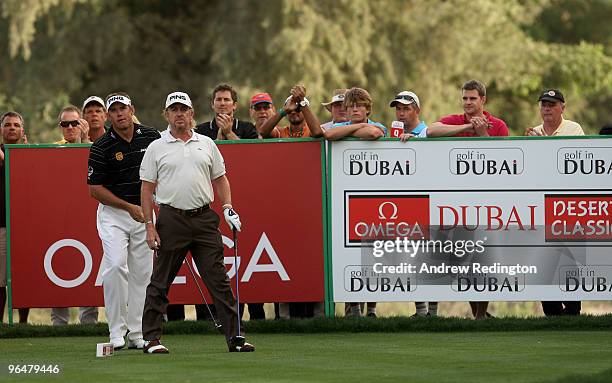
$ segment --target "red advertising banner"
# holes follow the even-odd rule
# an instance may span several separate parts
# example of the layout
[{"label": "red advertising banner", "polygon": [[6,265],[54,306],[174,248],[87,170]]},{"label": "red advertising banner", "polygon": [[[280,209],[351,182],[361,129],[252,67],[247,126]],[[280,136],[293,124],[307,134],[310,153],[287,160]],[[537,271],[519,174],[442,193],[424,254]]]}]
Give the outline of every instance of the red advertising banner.
[{"label": "red advertising banner", "polygon": [[612,197],[608,195],[590,195],[586,194],[574,195],[562,194],[564,195],[545,195],[545,204],[546,241],[612,241]]},{"label": "red advertising banner", "polygon": [[[243,229],[238,235],[240,298],[245,302],[324,301],[323,219],[321,145],[320,141],[299,141],[295,142],[242,143],[218,145],[224,157],[232,191],[233,204],[241,218]],[[86,183],[88,147],[43,147],[13,147],[9,149],[10,237],[12,296],[13,308],[39,307],[103,306],[100,265],[102,257],[102,250],[96,227],[96,211],[98,203],[89,195]],[[203,303],[188,269],[184,264],[171,289],[170,299],[172,303]],[[232,285],[235,277],[232,234],[222,218],[220,227],[225,247],[225,259]],[[221,207],[215,202],[213,206],[218,213]]]},{"label": "red advertising banner", "polygon": [[429,197],[420,195],[398,195],[382,196],[374,195],[348,195],[348,222],[346,226],[348,233],[344,234],[348,239],[348,244],[357,244],[371,242],[375,240],[393,239],[397,237],[405,237],[409,239],[429,239],[430,234]]}]

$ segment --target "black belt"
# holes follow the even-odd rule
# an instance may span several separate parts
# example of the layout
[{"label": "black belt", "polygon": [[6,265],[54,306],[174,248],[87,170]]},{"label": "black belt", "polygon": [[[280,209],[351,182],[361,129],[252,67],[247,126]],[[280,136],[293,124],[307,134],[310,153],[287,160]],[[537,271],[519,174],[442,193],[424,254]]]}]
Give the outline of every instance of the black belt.
[{"label": "black belt", "polygon": [[160,207],[167,208],[181,214],[189,216],[195,216],[200,214],[209,209],[209,205],[205,205],[201,207],[193,209],[187,210],[182,210],[166,204],[160,204]]}]

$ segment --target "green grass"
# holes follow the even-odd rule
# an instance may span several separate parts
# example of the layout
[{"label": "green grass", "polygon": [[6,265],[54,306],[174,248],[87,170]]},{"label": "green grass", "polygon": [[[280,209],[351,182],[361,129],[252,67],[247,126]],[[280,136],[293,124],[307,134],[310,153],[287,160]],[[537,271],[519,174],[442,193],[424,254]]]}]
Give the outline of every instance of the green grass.
[{"label": "green grass", "polygon": [[118,351],[114,357],[95,358],[95,343],[105,341],[106,337],[72,337],[3,339],[0,343],[0,363],[5,370],[7,363],[43,363],[61,364],[61,373],[58,377],[42,376],[10,376],[4,371],[0,372],[0,380],[20,382],[33,381],[92,382],[139,381],[166,382],[344,382],[349,381],[462,382],[537,382],[606,380],[610,378],[612,357],[612,331],[560,331],[514,332],[409,333],[253,334],[247,339],[257,345],[257,352],[250,354],[231,354],[226,351],[224,340],[221,335],[168,335],[163,337],[164,344],[172,351],[169,355],[146,355],[136,350]]},{"label": "green grass", "polygon": [[[612,329],[612,314],[598,316],[583,315],[576,317],[546,317],[518,318],[510,317],[489,319],[482,321],[452,317],[439,317],[417,318],[405,317],[369,318],[364,317],[356,318],[339,317],[283,320],[249,321],[244,324],[248,334],[307,333],[325,333],[348,332],[357,333],[374,332],[476,332],[541,331],[561,330],[570,331],[586,331],[601,330],[606,331]],[[72,325],[56,327],[45,325],[0,325],[0,338],[76,336],[108,336],[108,327],[104,322],[96,325]],[[184,321],[164,324],[164,334],[217,334],[210,321]]]}]

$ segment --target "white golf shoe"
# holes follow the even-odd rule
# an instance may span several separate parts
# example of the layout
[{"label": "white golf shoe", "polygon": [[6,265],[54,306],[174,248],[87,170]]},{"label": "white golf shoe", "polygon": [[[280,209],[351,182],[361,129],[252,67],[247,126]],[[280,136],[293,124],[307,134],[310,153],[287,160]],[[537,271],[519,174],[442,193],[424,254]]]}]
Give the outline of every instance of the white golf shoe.
[{"label": "white golf shoe", "polygon": [[143,338],[129,339],[128,337],[128,348],[131,349],[143,349],[145,342]]},{"label": "white golf shoe", "polygon": [[124,346],[125,348],[125,341],[123,337],[119,337],[117,338],[112,338],[110,339],[110,343],[112,343],[115,351],[123,348]]}]

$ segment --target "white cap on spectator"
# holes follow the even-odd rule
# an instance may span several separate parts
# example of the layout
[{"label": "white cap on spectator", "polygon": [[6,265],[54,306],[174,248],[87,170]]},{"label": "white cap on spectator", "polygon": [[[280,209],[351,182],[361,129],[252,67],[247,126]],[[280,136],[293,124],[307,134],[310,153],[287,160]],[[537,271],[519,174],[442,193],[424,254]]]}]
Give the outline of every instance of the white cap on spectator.
[{"label": "white cap on spectator", "polygon": [[418,96],[414,93],[410,91],[402,91],[396,95],[394,100],[391,101],[390,106],[391,107],[395,107],[395,106],[398,102],[405,105],[409,105],[413,103],[415,103],[418,108],[420,109],[420,102]]},{"label": "white cap on spectator", "polygon": [[90,96],[85,100],[83,104],[82,109],[83,111],[90,103],[94,102],[100,104],[104,109],[105,105],[105,104],[101,97],[95,96]]}]

